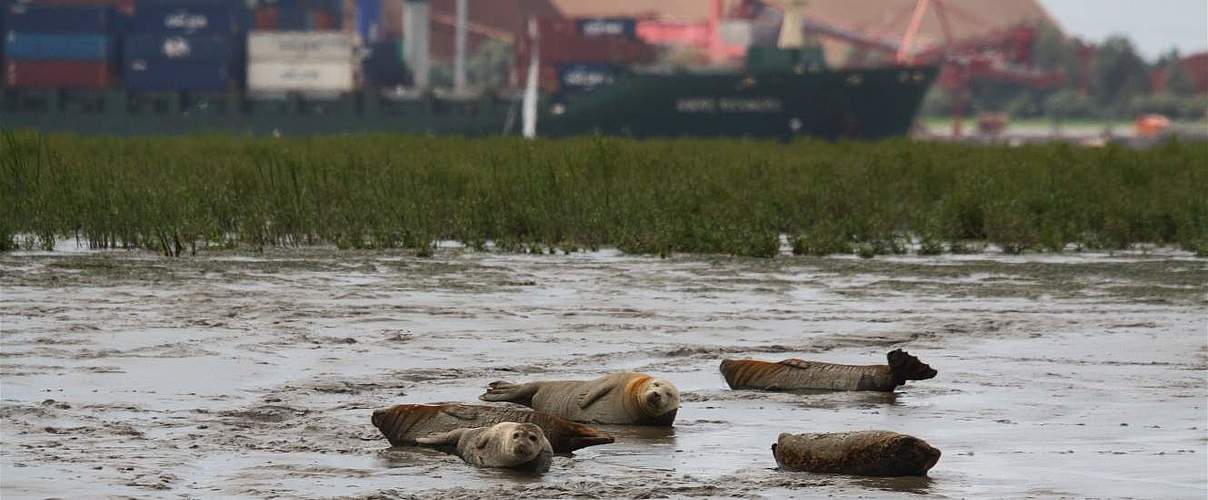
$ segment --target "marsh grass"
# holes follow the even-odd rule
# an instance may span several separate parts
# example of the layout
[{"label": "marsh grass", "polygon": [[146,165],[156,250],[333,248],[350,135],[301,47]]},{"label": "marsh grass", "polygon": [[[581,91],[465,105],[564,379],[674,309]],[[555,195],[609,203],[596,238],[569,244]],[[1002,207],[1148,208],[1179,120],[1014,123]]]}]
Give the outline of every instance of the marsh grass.
[{"label": "marsh grass", "polygon": [[771,257],[780,252],[780,235],[787,235],[794,254],[901,254],[912,246],[918,253],[965,252],[991,242],[1008,252],[1061,251],[1071,244],[1085,249],[1124,249],[1140,243],[1175,245],[1204,254],[1208,249],[1208,155],[1203,144],[1170,143],[1143,152],[1114,147],[1091,149],[1057,145],[1005,148],[893,141],[870,144],[799,142],[788,144],[734,140],[638,141],[602,138],[528,142],[509,138],[431,138],[381,135],[284,139],[215,136],[126,139],[6,133],[0,150],[0,251],[24,246],[51,248],[58,237],[77,237],[95,248],[147,248],[172,256],[208,249],[332,244],[345,249],[404,248],[429,256],[437,240],[457,240],[471,248],[554,253],[611,246],[642,254],[710,253]]}]

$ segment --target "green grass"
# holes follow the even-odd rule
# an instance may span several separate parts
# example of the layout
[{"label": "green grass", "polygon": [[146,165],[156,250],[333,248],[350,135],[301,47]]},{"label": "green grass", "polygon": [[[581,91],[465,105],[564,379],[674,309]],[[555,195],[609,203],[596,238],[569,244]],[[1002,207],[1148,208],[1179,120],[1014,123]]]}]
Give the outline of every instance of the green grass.
[{"label": "green grass", "polygon": [[1123,249],[1139,243],[1175,245],[1208,253],[1208,155],[1203,144],[1170,143],[1144,152],[1117,148],[1084,149],[1061,144],[1012,148],[894,141],[870,144],[803,142],[788,144],[734,140],[637,141],[599,138],[528,142],[516,139],[429,138],[385,135],[299,139],[241,138],[221,136],[121,139],[8,133],[0,143],[0,249],[52,246],[57,237],[78,237],[97,248],[147,248],[172,256],[216,248],[334,244],[341,248],[410,248],[425,256],[437,240],[457,240],[480,250],[489,241],[508,251],[570,252],[607,246],[642,254],[711,253],[766,257],[778,254],[781,234],[787,235],[795,254],[858,253],[863,256],[905,252],[911,241],[919,242],[920,253],[962,252],[988,241],[1010,252],[1061,251],[1071,244],[1091,249]]}]

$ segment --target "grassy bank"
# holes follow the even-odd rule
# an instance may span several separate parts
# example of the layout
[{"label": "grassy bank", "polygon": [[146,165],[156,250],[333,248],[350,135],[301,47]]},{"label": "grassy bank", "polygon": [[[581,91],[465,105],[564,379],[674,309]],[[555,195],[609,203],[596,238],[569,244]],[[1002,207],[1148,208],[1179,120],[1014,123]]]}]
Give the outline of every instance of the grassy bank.
[{"label": "grassy bank", "polygon": [[0,144],[0,246],[50,246],[56,238],[78,236],[97,248],[136,247],[177,255],[212,247],[335,244],[343,248],[408,247],[425,254],[436,240],[450,239],[481,248],[488,240],[505,249],[575,249],[614,245],[628,252],[659,254],[690,252],[767,256],[777,253],[780,234],[788,235],[796,252],[808,254],[859,253],[866,255],[905,251],[908,240],[919,243],[919,253],[962,251],[968,241],[994,242],[1010,252],[1062,250],[1068,244],[1117,250],[1138,243],[1172,244],[1208,252],[1208,157],[1202,145],[1169,144],[1152,150],[1082,149],[1062,145],[1004,148],[898,142],[872,144],[776,143],[720,140],[640,141],[588,138],[560,141],[375,136],[281,140],[221,137],[115,139],[21,134],[7,134]]}]

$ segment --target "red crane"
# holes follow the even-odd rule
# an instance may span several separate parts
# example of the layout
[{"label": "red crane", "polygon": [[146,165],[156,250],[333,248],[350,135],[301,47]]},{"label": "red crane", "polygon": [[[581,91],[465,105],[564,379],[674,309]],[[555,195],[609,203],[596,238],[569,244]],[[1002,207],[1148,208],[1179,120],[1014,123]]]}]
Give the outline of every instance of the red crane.
[{"label": "red crane", "polygon": [[[992,24],[951,4],[946,0],[917,0],[913,9],[900,13],[892,22],[898,24],[909,15],[906,31],[899,37],[884,36],[838,26],[828,22],[807,16],[802,23],[802,29],[810,33],[846,42],[865,50],[891,55],[899,65],[942,65],[939,83],[955,96],[953,135],[960,135],[965,107],[967,103],[970,83],[977,81],[989,81],[1011,83],[1039,89],[1049,89],[1059,87],[1065,80],[1063,73],[1039,70],[1033,65],[1032,46],[1038,34],[1036,26],[1022,25],[996,30],[976,38],[956,39],[949,19],[957,18],[968,24],[987,26]],[[914,51],[915,41],[923,21],[931,10],[937,15],[944,37],[943,42]],[[760,0],[746,0],[737,6],[734,13],[737,17],[750,17],[766,8],[778,8]]]}]

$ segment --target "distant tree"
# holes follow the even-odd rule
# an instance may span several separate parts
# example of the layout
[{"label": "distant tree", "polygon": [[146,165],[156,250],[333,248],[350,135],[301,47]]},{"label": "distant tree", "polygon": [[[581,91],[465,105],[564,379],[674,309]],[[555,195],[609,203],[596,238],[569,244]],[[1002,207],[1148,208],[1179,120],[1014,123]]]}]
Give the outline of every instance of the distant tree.
[{"label": "distant tree", "polygon": [[1179,96],[1189,96],[1195,94],[1196,89],[1194,83],[1181,62],[1181,57],[1178,57],[1178,53],[1174,52],[1175,57],[1164,64],[1166,83],[1165,91],[1171,94]]},{"label": "distant tree", "polygon": [[1041,69],[1052,71],[1062,71],[1066,76],[1066,86],[1073,87],[1077,85],[1081,70],[1077,50],[1077,43],[1064,35],[1058,28],[1048,25],[1043,25],[1034,43],[1033,50],[1033,59],[1036,66]]},{"label": "distant tree", "polygon": [[1126,114],[1133,99],[1150,91],[1149,67],[1137,53],[1131,41],[1126,36],[1110,36],[1097,49],[1092,67],[1092,87],[1095,100],[1098,104],[1120,115]]}]

